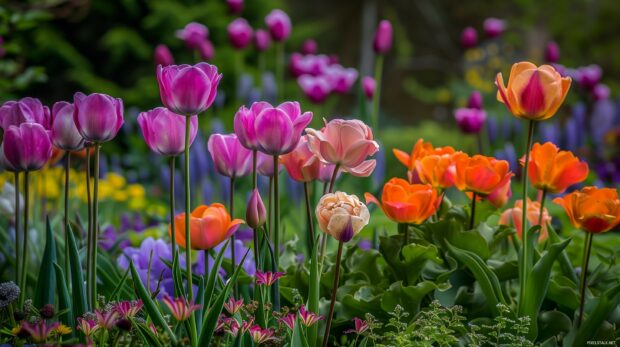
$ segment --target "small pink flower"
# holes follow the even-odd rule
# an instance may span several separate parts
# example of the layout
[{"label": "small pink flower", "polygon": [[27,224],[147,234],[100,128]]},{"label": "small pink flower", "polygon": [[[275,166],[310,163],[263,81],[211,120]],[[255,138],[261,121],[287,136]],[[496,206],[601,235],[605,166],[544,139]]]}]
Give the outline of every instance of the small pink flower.
[{"label": "small pink flower", "polygon": [[338,64],[334,64],[327,67],[324,73],[332,85],[332,89],[335,93],[342,94],[347,93],[351,88],[357,80],[358,74],[357,70],[353,68],[345,68]]},{"label": "small pink flower", "polygon": [[174,59],[172,54],[169,48],[164,44],[160,44],[158,45],[157,45],[154,51],[154,56],[155,66],[161,65],[164,66],[173,65],[174,63]]},{"label": "small pink flower", "polygon": [[296,316],[294,313],[290,313],[285,316],[279,319],[279,321],[285,325],[286,327],[292,331],[294,330],[296,321]]},{"label": "small pink flower", "polygon": [[305,74],[298,77],[298,83],[304,93],[309,100],[314,103],[322,103],[325,101],[332,91],[333,86],[329,81],[327,77],[323,76],[314,76]]},{"label": "small pink flower", "polygon": [[464,28],[461,34],[460,42],[462,48],[467,49],[475,47],[477,43],[478,39],[478,35],[476,29],[470,26]]},{"label": "small pink flower", "polygon": [[260,344],[276,340],[277,339],[273,336],[275,332],[271,329],[262,329],[259,325],[255,325],[251,327],[249,331],[253,341],[256,344]]},{"label": "small pink flower", "polygon": [[368,76],[364,76],[362,80],[362,87],[364,94],[368,100],[372,100],[373,97],[375,92],[376,84],[375,79],[372,77]]},{"label": "small pink flower", "polygon": [[318,46],[316,40],[312,39],[307,39],[303,42],[301,50],[302,54],[316,54],[318,50]]},{"label": "small pink flower", "polygon": [[232,318],[226,328],[226,331],[231,335],[235,338],[238,334],[241,328],[239,324],[236,320],[233,319]]},{"label": "small pink flower", "polygon": [[493,38],[500,36],[504,31],[506,27],[506,22],[503,20],[491,17],[484,20],[483,27],[485,33],[488,37]]},{"label": "small pink flower", "polygon": [[385,54],[391,49],[393,41],[393,29],[391,23],[387,20],[382,20],[379,24],[376,30],[373,42],[373,46],[374,50],[377,54]]},{"label": "small pink flower", "polygon": [[360,335],[367,331],[369,328],[368,322],[360,319],[361,318],[354,317],[353,320],[355,327],[356,328],[344,331],[345,334],[349,334],[354,333]]},{"label": "small pink flower", "polygon": [[255,31],[254,38],[254,45],[256,49],[258,52],[262,52],[268,49],[271,43],[271,38],[269,32],[266,31],[262,29],[258,29]]},{"label": "small pink flower", "polygon": [[299,310],[300,319],[303,324],[308,327],[309,327],[324,319],[324,317],[309,311],[307,311],[304,305],[302,305]]},{"label": "small pink flower", "polygon": [[249,331],[249,330],[254,324],[255,319],[256,318],[252,317],[248,320],[243,322],[241,326],[241,333],[244,334]]},{"label": "small pink flower", "polygon": [[251,42],[253,37],[253,30],[249,23],[243,18],[237,18],[230,23],[227,28],[228,36],[230,42],[234,48],[239,49],[243,49],[248,46]]},{"label": "small pink flower", "polygon": [[100,327],[95,320],[89,319],[85,319],[81,317],[77,317],[77,330],[80,330],[87,337],[89,337],[100,328]]},{"label": "small pink flower", "polygon": [[119,313],[117,311],[113,310],[108,311],[96,310],[95,312],[97,319],[97,325],[102,328],[108,330],[113,329],[119,317]]},{"label": "small pink flower", "polygon": [[174,299],[167,295],[164,295],[163,301],[167,306],[177,321],[185,321],[191,316],[192,312],[198,310],[201,306],[188,301],[181,297],[175,298]]},{"label": "small pink flower", "polygon": [[125,300],[127,301],[122,301],[116,304],[115,309],[118,314],[125,318],[134,317],[141,309],[143,305],[142,300],[132,301]]},{"label": "small pink flower", "polygon": [[158,332],[156,327],[153,323],[149,323],[147,326],[152,333],[156,336],[158,336]]},{"label": "small pink flower", "polygon": [[256,274],[256,283],[259,285],[265,285],[269,287],[270,286],[277,281],[277,280],[285,275],[283,272],[275,272],[275,273],[270,271],[264,272],[257,271]]},{"label": "small pink flower", "polygon": [[208,28],[200,23],[192,22],[185,25],[184,29],[176,31],[176,36],[184,41],[187,47],[191,49],[198,49],[200,44],[208,38],[209,32]]},{"label": "small pink flower", "polygon": [[265,18],[265,22],[274,41],[279,42],[285,41],[290,35],[292,30],[292,25],[289,17],[283,10],[275,9],[268,14]]},{"label": "small pink flower", "polygon": [[360,177],[368,177],[373,171],[376,165],[376,160],[367,160],[367,157],[373,155],[378,151],[379,147],[378,143],[374,141],[371,128],[359,120],[351,120],[335,119],[329,122],[325,121],[325,127],[319,131],[311,128],[306,129],[310,149],[325,163],[338,165],[342,171],[351,173],[352,175]]},{"label": "small pink flower", "polygon": [[235,315],[244,305],[243,299],[236,300],[231,296],[228,301],[224,304],[224,308],[227,310],[230,315]]},{"label": "small pink flower", "polygon": [[26,322],[22,324],[22,328],[30,334],[30,336],[35,343],[41,343],[46,341],[53,330],[61,324],[57,322],[52,323],[48,325],[45,320],[42,320],[37,323],[32,323]]},{"label": "small pink flower", "polygon": [[454,111],[454,116],[457,123],[462,132],[467,133],[471,133],[475,134],[479,132],[485,124],[486,118],[486,112],[483,110],[472,108],[459,108]]}]

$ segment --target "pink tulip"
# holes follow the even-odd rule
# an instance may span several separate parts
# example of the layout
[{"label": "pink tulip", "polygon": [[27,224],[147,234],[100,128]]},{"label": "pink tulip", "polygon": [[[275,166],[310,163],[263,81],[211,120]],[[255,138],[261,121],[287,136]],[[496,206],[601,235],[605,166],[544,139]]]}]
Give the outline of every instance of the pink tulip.
[{"label": "pink tulip", "polygon": [[298,83],[304,93],[309,100],[314,103],[320,103],[324,102],[332,91],[332,85],[327,78],[328,77],[320,76],[315,77],[310,75],[303,75],[298,78]]},{"label": "pink tulip", "polygon": [[51,139],[55,147],[69,151],[74,151],[82,149],[84,146],[84,139],[76,127],[74,120],[74,105],[67,102],[61,101],[55,103],[52,108],[52,116]]},{"label": "pink tulip", "polygon": [[545,51],[545,61],[549,63],[557,63],[560,59],[560,49],[559,45],[555,42],[554,41],[550,41],[546,46]]},{"label": "pink tulip", "polygon": [[253,104],[250,109],[241,107],[235,116],[234,125],[235,132],[243,146],[249,149],[256,149],[266,154],[273,155],[278,155],[285,154],[293,150],[297,145],[300,139],[302,130],[310,123],[312,116],[312,112],[306,112],[302,113],[298,102],[285,102],[275,107],[266,102],[259,102]]},{"label": "pink tulip", "polygon": [[280,160],[283,165],[292,179],[299,182],[310,182],[318,179],[322,165],[319,158],[310,150],[308,143],[308,135],[302,136],[302,137],[297,146],[292,152],[281,156]]},{"label": "pink tulip", "polygon": [[316,54],[318,50],[318,46],[316,41],[313,39],[308,39],[304,41],[304,42],[301,49],[301,53],[305,55],[312,54]]},{"label": "pink tulip", "polygon": [[345,68],[337,64],[328,66],[325,70],[325,75],[330,82],[332,86],[332,90],[336,93],[343,94],[348,92],[353,85],[357,79],[358,73],[356,69],[352,68]]},{"label": "pink tulip", "polygon": [[220,175],[226,176],[231,178],[244,176],[248,174],[252,171],[252,152],[243,147],[235,133],[226,135],[218,134],[212,134],[208,141],[208,149],[215,164],[216,170]]},{"label": "pink tulip", "polygon": [[201,42],[200,43],[197,49],[200,55],[200,58],[206,61],[209,61],[213,59],[215,52],[214,46],[210,40],[205,40]]},{"label": "pink tulip", "polygon": [[[159,107],[149,111],[140,113],[137,119],[147,146],[154,152],[162,155],[171,156],[175,156],[184,152],[185,148],[185,132],[187,117],[174,113],[163,107]],[[197,134],[198,126],[198,120],[197,116],[189,116],[190,126],[190,145],[192,144]]]},{"label": "pink tulip", "polygon": [[514,175],[506,175],[502,180],[496,187],[486,198],[494,207],[499,208],[505,205],[512,196],[511,185],[511,177]]},{"label": "pink tulip", "polygon": [[103,94],[95,93],[88,95],[78,92],[74,94],[74,112],[73,116],[75,124],[79,132],[86,141],[95,142],[99,143],[108,141],[114,138],[120,129],[124,122],[123,100]]},{"label": "pink tulip", "polygon": [[493,38],[500,36],[504,31],[506,27],[506,25],[505,21],[500,19],[494,18],[486,18],[483,24],[483,28],[485,33],[488,37]]},{"label": "pink tulip", "polygon": [[362,87],[364,94],[368,100],[372,100],[375,91],[376,85],[375,79],[372,77],[368,76],[364,76],[362,80]]},{"label": "pink tulip", "polygon": [[290,36],[292,29],[291,21],[289,17],[286,13],[279,9],[275,9],[268,14],[265,18],[265,22],[274,41],[281,42],[286,40]]},{"label": "pink tulip", "polygon": [[483,101],[481,93],[477,91],[473,91],[470,95],[468,102],[467,107],[470,108],[481,110],[483,107]]},{"label": "pink tulip", "polygon": [[290,60],[290,69],[291,73],[294,77],[298,77],[306,74],[314,76],[318,76],[324,74],[327,68],[331,65],[330,58],[325,55],[303,55],[299,53],[292,53]]},{"label": "pink tulip", "polygon": [[155,64],[156,66],[160,65],[164,66],[173,65],[174,63],[174,59],[172,55],[172,54],[167,46],[163,44],[160,44],[156,46],[154,53],[154,58]]},{"label": "pink tulip", "polygon": [[477,43],[478,38],[476,29],[472,27],[467,27],[465,28],[464,28],[461,34],[461,40],[460,38],[461,46],[462,48],[467,49],[475,47]]},{"label": "pink tulip", "polygon": [[157,77],[162,103],[172,112],[188,116],[191,115],[197,115],[210,107],[214,100],[217,93],[217,88],[222,75],[218,73],[217,68],[213,65],[206,63],[199,63],[195,65],[173,65],[165,67],[158,67],[157,72]]},{"label": "pink tulip", "polygon": [[392,26],[390,22],[386,20],[382,20],[379,24],[375,33],[373,42],[373,46],[375,53],[380,54],[385,54],[391,49],[393,41],[393,31]]},{"label": "pink tulip", "polygon": [[269,33],[263,29],[259,29],[255,31],[254,40],[254,45],[257,51],[261,52],[266,51],[269,47],[271,42],[271,38]]},{"label": "pink tulip", "polygon": [[[269,177],[274,177],[274,158],[272,155],[268,155],[258,151],[257,162],[257,173],[262,176]],[[281,165],[278,165],[278,173],[281,169]]]},{"label": "pink tulip", "polygon": [[37,123],[23,123],[18,126],[11,125],[4,133],[3,148],[5,158],[15,171],[31,171],[40,169],[48,162],[52,155],[52,144],[47,131],[43,126]]},{"label": "pink tulip", "polygon": [[191,22],[186,25],[183,29],[176,32],[176,36],[184,41],[186,45],[190,49],[199,49],[199,47],[202,42],[207,40],[209,33],[209,31],[207,27],[199,23]]},{"label": "pink tulip", "polygon": [[4,142],[3,142],[1,143],[0,144],[0,168],[10,172],[17,172],[21,170],[19,170],[9,162],[4,154]]},{"label": "pink tulip", "polygon": [[238,49],[244,49],[251,42],[253,34],[253,30],[247,21],[243,18],[237,18],[230,23],[227,28],[228,36],[229,40],[233,46]]},{"label": "pink tulip", "polygon": [[258,228],[263,225],[266,221],[266,215],[267,213],[259,192],[258,189],[255,188],[252,192],[249,199],[247,204],[246,215],[246,222],[250,227],[254,229]]},{"label": "pink tulip", "polygon": [[233,14],[237,14],[241,13],[244,7],[244,0],[226,0],[226,2],[228,6],[229,12]]},{"label": "pink tulip", "polygon": [[459,108],[454,111],[454,116],[460,129],[465,133],[478,133],[482,128],[486,120],[486,112],[483,110],[472,108]]},{"label": "pink tulip", "polygon": [[360,177],[366,177],[370,175],[376,166],[376,160],[367,160],[367,157],[376,153],[380,147],[373,139],[372,129],[359,120],[351,120],[335,119],[325,123],[325,127],[319,131],[311,128],[306,129],[310,149],[316,155],[325,163],[338,165],[342,171],[351,173],[352,175]]},{"label": "pink tulip", "polygon": [[6,101],[0,108],[0,127],[6,131],[12,125],[17,126],[23,123],[30,122],[41,124],[46,129],[50,129],[51,125],[50,115],[50,111],[48,107],[43,105],[37,98],[26,97],[16,101]]}]

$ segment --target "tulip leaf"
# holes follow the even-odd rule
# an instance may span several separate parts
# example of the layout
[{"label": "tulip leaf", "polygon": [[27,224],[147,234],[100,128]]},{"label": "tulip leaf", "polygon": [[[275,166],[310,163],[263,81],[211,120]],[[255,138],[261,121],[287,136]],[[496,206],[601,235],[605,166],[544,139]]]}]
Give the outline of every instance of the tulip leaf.
[{"label": "tulip leaf", "polygon": [[[559,264],[563,274],[568,278],[574,282],[572,283],[578,284],[579,282],[574,268],[566,251],[564,249],[558,259]],[[551,243],[555,244],[560,242],[560,238],[554,228],[550,224],[547,226],[548,234],[548,239]]]},{"label": "tulip leaf", "polygon": [[84,279],[78,250],[72,228],[69,226],[68,234],[69,238],[69,248],[71,279],[71,285],[72,291],[71,295],[73,300],[72,305],[74,318],[81,317],[88,309],[86,297],[86,292],[84,286]]},{"label": "tulip leaf", "polygon": [[219,269],[220,269],[225,251],[228,247],[230,241],[226,241],[220,251],[216,257],[207,280],[205,288],[204,297],[205,295],[204,302],[203,311],[208,310],[211,306],[211,301],[214,296],[215,284],[216,280],[219,276]]},{"label": "tulip leaf", "polygon": [[48,216],[46,219],[46,242],[37,280],[36,293],[34,303],[35,307],[39,308],[46,304],[55,304],[56,278],[53,264],[57,262],[56,251],[56,246],[54,237]]},{"label": "tulip leaf", "polygon": [[[98,252],[97,257],[97,277],[103,282],[101,294],[111,298],[113,293],[117,286],[120,286],[119,290],[116,294],[119,298],[126,299],[131,299],[132,295],[130,287],[124,282],[122,280],[122,276],[117,265],[111,261],[108,255],[103,252]],[[113,292],[109,292],[110,288],[114,288]]]},{"label": "tulip leaf", "polygon": [[[225,302],[229,295],[242,267],[236,267],[235,271],[229,279],[221,292],[220,292],[208,311],[203,321],[202,327],[200,330],[199,346],[209,346],[213,337],[218,318],[221,314]],[[240,263],[243,263],[248,256],[249,250],[247,250]],[[218,268],[213,268],[213,272],[217,272]]]},{"label": "tulip leaf", "polygon": [[205,285],[205,281],[204,277],[201,277],[200,280],[196,297],[195,304],[200,305],[201,308],[196,311],[195,312],[195,318],[196,322],[202,322],[202,318],[204,310],[204,299]]},{"label": "tulip leaf", "polygon": [[53,264],[57,281],[56,281],[58,297],[58,310],[67,312],[59,317],[63,323],[68,326],[76,326],[76,322],[74,318],[72,309],[71,304],[71,297],[68,290],[63,270],[57,263]]},{"label": "tulip leaf", "polygon": [[563,335],[570,331],[572,327],[572,323],[570,319],[567,315],[562,312],[558,311],[548,311],[542,312],[539,316],[539,325],[540,333],[538,337],[538,341],[544,341],[559,335]]},{"label": "tulip leaf", "polygon": [[554,301],[558,306],[572,310],[578,309],[579,303],[579,296],[577,286],[573,281],[562,275],[557,274],[550,280],[546,298],[548,300]]},{"label": "tulip leaf", "polygon": [[[302,347],[307,347],[309,346],[309,342],[304,335],[301,322],[300,321],[299,317],[297,317],[296,320],[291,339],[291,345],[289,346]],[[317,344],[315,344],[311,346],[317,346]],[[314,324],[315,327],[319,324]]]},{"label": "tulip leaf", "polygon": [[130,270],[131,269],[127,268],[124,273],[123,276],[118,284],[110,296],[110,300],[112,301],[116,300],[116,298],[121,290],[121,289],[125,289],[126,280],[127,280]]},{"label": "tulip leaf", "polygon": [[421,302],[424,297],[436,289],[441,289],[433,281],[422,281],[413,286],[404,286],[402,281],[397,281],[399,282],[392,283],[382,296],[381,303],[381,307],[385,312],[389,312],[393,311],[397,304],[403,307],[406,312],[410,313],[410,319],[419,312]]},{"label": "tulip leaf", "polygon": [[429,260],[440,265],[443,262],[439,256],[438,248],[432,244],[411,243],[404,246],[398,237],[382,237],[380,245],[380,250],[387,263],[393,268],[395,276],[407,284],[412,284],[416,282],[425,266]]},{"label": "tulip leaf", "polygon": [[134,319],[131,319],[132,325],[137,328],[136,330],[146,345],[149,346],[163,347],[159,339],[155,335],[145,324],[136,322]]},{"label": "tulip leaf", "polygon": [[474,275],[486,297],[488,306],[496,316],[500,314],[497,306],[498,303],[506,304],[500,285],[500,283],[496,275],[478,255],[472,252],[454,247],[448,242],[446,242],[447,246],[456,259],[465,265]]},{"label": "tulip leaf", "polygon": [[[313,243],[314,247],[312,249],[310,261],[310,270],[309,289],[307,305],[309,311],[314,312],[319,312],[320,284],[320,278],[318,260],[319,237],[317,236]],[[318,324],[315,324],[308,329],[308,340],[306,343],[316,347],[317,344]]]},{"label": "tulip leaf", "polygon": [[132,279],[136,293],[142,301],[146,311],[149,316],[154,324],[158,326],[169,335],[169,338],[173,341],[173,345],[177,343],[176,335],[172,331],[166,322],[158,308],[156,304],[151,297],[144,285],[133,263],[133,260],[130,260],[130,267],[131,271]]},{"label": "tulip leaf", "polygon": [[171,269],[172,270],[172,274],[175,296],[177,297],[181,297],[185,298],[186,297],[183,286],[182,281],[182,276],[179,263],[179,253],[176,249],[173,256],[173,261]]}]

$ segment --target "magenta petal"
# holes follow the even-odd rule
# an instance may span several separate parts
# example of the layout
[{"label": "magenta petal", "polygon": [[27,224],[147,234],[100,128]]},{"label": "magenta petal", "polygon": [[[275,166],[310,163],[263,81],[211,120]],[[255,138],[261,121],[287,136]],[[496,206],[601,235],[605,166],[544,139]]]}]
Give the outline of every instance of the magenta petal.
[{"label": "magenta petal", "polygon": [[171,88],[173,96],[173,111],[180,114],[187,115],[195,115],[200,113],[207,109],[207,104],[211,88],[211,82],[200,68],[190,67],[180,71],[171,84]]},{"label": "magenta petal", "polygon": [[110,140],[118,133],[118,109],[117,100],[104,94],[93,93],[85,98],[74,98],[75,101],[74,120],[78,130],[85,140],[93,142],[105,142]]},{"label": "magenta petal", "polygon": [[73,151],[82,149],[85,141],[79,132],[75,124],[73,116],[74,110],[73,104],[62,101],[54,104],[52,111],[52,116],[51,138],[54,145],[60,149]]},{"label": "magenta petal", "polygon": [[276,108],[262,110],[256,121],[255,128],[257,133],[257,137],[261,151],[267,154],[276,155],[281,153],[290,142],[290,137],[293,136],[293,126],[287,114],[283,111]]},{"label": "magenta petal", "polygon": [[48,134],[44,127],[37,123],[22,123],[19,127],[11,126],[5,134],[4,141],[4,153],[7,161],[11,163],[16,170],[23,171],[28,171],[37,170],[43,167],[51,157],[52,153],[52,145]]},{"label": "magenta petal", "polygon": [[255,118],[255,114],[244,106],[242,106],[235,115],[234,120],[234,130],[239,140],[243,146],[249,149],[257,149],[258,147],[254,126]]}]

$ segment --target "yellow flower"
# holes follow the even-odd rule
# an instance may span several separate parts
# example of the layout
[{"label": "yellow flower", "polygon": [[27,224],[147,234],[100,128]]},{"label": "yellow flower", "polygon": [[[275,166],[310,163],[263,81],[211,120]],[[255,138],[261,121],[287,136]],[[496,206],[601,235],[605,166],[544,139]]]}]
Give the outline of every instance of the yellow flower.
[{"label": "yellow flower", "polygon": [[57,326],[53,331],[56,335],[66,335],[71,333],[72,331],[73,330],[69,327],[63,324],[61,324]]},{"label": "yellow flower", "polygon": [[111,172],[106,175],[105,179],[111,186],[112,187],[118,189],[123,188],[126,184],[126,182],[125,177],[113,172]]}]

